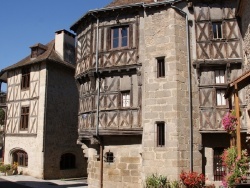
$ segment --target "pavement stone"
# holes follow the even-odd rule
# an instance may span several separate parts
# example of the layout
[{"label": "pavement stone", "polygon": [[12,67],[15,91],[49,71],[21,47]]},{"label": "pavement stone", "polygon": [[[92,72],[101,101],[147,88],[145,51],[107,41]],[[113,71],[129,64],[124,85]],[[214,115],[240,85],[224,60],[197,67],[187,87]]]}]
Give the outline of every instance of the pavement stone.
[{"label": "pavement stone", "polygon": [[66,179],[52,180],[48,180],[38,179],[30,176],[20,175],[14,175],[8,176],[0,175],[0,178],[8,181],[17,183],[18,184],[27,186],[33,188],[86,188],[88,187],[86,178],[78,178]]}]

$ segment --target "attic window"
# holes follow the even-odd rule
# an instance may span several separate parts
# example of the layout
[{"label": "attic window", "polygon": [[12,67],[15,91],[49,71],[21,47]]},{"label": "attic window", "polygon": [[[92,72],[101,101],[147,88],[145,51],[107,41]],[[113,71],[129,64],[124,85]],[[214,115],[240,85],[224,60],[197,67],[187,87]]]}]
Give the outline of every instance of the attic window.
[{"label": "attic window", "polygon": [[43,45],[39,43],[35,45],[29,48],[31,48],[31,58],[35,58],[42,54],[47,50],[47,46],[46,46]]}]

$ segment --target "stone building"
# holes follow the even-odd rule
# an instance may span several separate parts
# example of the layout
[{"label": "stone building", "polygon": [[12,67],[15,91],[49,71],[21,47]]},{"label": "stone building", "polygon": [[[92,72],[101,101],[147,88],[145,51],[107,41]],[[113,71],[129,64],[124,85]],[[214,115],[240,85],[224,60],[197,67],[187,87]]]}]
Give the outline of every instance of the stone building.
[{"label": "stone building", "polygon": [[[235,15],[237,2],[232,0],[215,1],[211,0],[202,1],[162,0],[155,1],[151,0],[115,0],[104,8],[89,11],[70,27],[77,34],[76,68],[75,77],[77,82],[79,94],[79,105],[78,122],[79,140],[82,144],[83,151],[88,161],[88,179],[89,187],[142,187],[147,176],[155,173],[165,175],[172,180],[178,179],[181,171],[196,171],[205,173],[208,179],[207,183],[220,184],[225,171],[219,159],[223,149],[228,147],[230,139],[227,133],[222,129],[221,120],[230,107],[224,97],[228,83],[242,74],[243,63],[240,33]],[[245,113],[242,117],[242,139],[246,137]],[[244,99],[241,106],[243,112],[246,106]]]},{"label": "stone building", "polygon": [[6,79],[7,83],[7,113],[5,133],[4,164],[11,164],[18,161],[18,166],[19,173],[27,174],[39,178],[48,179],[86,176],[86,163],[80,146],[76,144],[77,134],[77,118],[78,94],[74,79],[75,63],[74,52],[75,40],[75,36],[71,33],[65,30],[60,30],[55,33],[55,39],[45,45],[39,43],[31,46],[31,53],[26,57],[17,63],[6,68],[1,71],[1,75],[7,75]]}]

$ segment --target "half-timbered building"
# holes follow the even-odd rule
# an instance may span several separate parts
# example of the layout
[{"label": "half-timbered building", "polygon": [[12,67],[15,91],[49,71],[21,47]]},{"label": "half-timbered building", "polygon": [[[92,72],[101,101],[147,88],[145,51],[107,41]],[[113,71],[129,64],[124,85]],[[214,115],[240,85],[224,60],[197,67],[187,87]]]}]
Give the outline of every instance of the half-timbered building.
[{"label": "half-timbered building", "polygon": [[24,59],[2,70],[1,75],[7,75],[7,110],[5,130],[4,164],[18,163],[18,169],[19,173],[26,174],[36,177],[46,179],[58,178],[77,177],[86,175],[86,163],[83,157],[81,147],[76,145],[77,133],[77,115],[78,94],[74,79],[75,61],[74,52],[75,40],[75,36],[71,33],[65,30],[60,30],[55,33],[55,39],[45,45],[39,43],[31,46],[31,53]]},{"label": "half-timbered building", "polygon": [[[241,75],[243,67],[242,48],[242,42],[237,21],[235,14],[237,2],[232,0],[223,0],[219,1],[207,0],[203,1],[199,0],[188,1],[176,0],[126,0],[115,0],[106,7],[88,12],[70,27],[77,34],[76,68],[75,77],[77,82],[79,94],[79,111],[78,116],[79,140],[82,144],[83,151],[88,160],[88,181],[90,187],[142,187],[146,177],[154,173],[166,175],[171,179],[178,179],[181,170],[203,172],[211,183],[220,184],[224,173],[219,157],[224,148],[228,147],[231,140],[222,127],[221,121],[223,116],[229,109],[229,105],[224,96],[228,83]],[[246,131],[245,114],[242,114],[242,137],[244,140]],[[242,113],[245,107],[245,101],[241,100]]]}]

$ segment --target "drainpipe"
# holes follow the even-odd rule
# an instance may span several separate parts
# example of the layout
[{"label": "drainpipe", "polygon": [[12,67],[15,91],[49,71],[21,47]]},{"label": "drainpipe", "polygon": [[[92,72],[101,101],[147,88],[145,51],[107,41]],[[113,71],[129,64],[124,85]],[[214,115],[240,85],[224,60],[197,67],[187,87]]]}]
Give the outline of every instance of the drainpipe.
[{"label": "drainpipe", "polygon": [[192,113],[192,103],[191,82],[191,74],[190,57],[190,47],[189,32],[188,17],[187,13],[172,4],[171,3],[171,7],[179,12],[185,16],[186,20],[186,34],[187,52],[187,57],[188,75],[188,87],[189,101],[189,117],[190,135],[190,171],[193,172],[193,129],[192,124],[193,126]]},{"label": "drainpipe", "polygon": [[99,73],[99,49],[98,51],[99,45],[99,18],[92,13],[91,15],[96,18],[96,53],[96,65],[95,70],[98,81],[97,82],[97,95],[96,102],[97,106],[96,115],[96,138],[98,139],[100,147],[100,188],[104,187],[103,186],[103,145],[100,137],[99,136],[99,116],[100,100],[100,83],[101,79]]},{"label": "drainpipe", "polygon": [[[47,101],[48,93],[47,95],[48,81],[48,72],[49,74],[48,68],[48,64],[44,65],[46,66],[45,71],[46,71],[45,86],[45,91],[44,108],[45,110],[44,115],[44,119],[43,136],[43,142],[42,149],[43,157],[42,161],[43,165],[42,173],[43,175],[43,179],[45,179],[45,174],[44,169],[45,171],[45,166],[46,150],[46,146],[45,148],[46,143],[46,139],[47,123]],[[42,65],[43,64],[39,65],[42,66]]]}]

